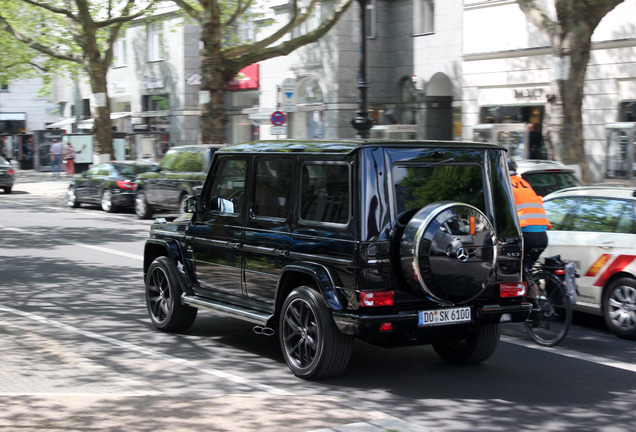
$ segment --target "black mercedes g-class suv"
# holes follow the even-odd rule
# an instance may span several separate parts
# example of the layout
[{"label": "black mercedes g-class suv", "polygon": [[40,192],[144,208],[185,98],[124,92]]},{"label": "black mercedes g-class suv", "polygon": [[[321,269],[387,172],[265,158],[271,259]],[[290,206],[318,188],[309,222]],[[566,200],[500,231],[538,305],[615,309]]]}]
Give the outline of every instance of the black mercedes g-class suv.
[{"label": "black mercedes g-class suv", "polygon": [[441,358],[452,363],[469,364],[482,362],[493,353],[500,339],[500,323],[524,321],[530,311],[521,274],[522,241],[503,147],[486,144],[452,142],[338,141],[258,141],[229,146],[217,151],[201,193],[186,200],[184,216],[154,221],[143,253],[147,306],[152,324],[161,331],[176,332],[190,328],[199,308],[210,309],[254,323],[259,333],[277,334],[286,363],[296,376],[312,380],[341,374],[349,362],[354,337],[383,347],[430,343]]}]

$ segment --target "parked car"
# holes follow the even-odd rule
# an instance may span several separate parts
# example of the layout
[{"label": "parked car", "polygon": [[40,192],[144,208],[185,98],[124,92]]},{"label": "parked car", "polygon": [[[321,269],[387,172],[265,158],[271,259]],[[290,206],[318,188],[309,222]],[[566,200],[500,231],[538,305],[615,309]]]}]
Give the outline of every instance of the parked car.
[{"label": "parked car", "polygon": [[4,193],[8,194],[12,192],[13,185],[15,180],[16,172],[14,168],[9,161],[8,161],[3,157],[0,156],[0,186],[4,191]]},{"label": "parked car", "polygon": [[137,179],[135,209],[137,216],[142,219],[149,219],[157,211],[165,211],[180,212],[186,199],[195,194],[196,188],[202,185],[206,177],[213,155],[222,145],[210,145],[177,146],[172,148],[165,154],[157,167],[151,171],[140,175]]},{"label": "parked car", "polygon": [[154,164],[144,161],[113,161],[96,165],[71,181],[67,193],[67,205],[76,208],[83,203],[100,205],[105,212],[113,212],[120,208],[133,206],[135,197],[135,179],[141,173],[151,170]]},{"label": "parked car", "polygon": [[579,187],[559,191],[544,197],[544,204],[552,225],[548,232],[549,244],[543,256],[560,254],[563,259],[574,264],[580,276],[577,280],[579,291],[578,300],[573,309],[602,316],[609,329],[620,337],[636,339],[636,222],[635,211],[636,201],[634,189],[614,187]]},{"label": "parked car", "polygon": [[209,309],[254,323],[257,334],[277,334],[285,361],[294,374],[305,379],[325,378],[343,373],[350,359],[354,337],[383,347],[431,343],[440,357],[451,363],[472,364],[487,360],[498,346],[501,322],[523,322],[530,312],[521,273],[521,237],[503,148],[488,144],[464,143],[372,141],[308,141],[284,140],[231,145],[217,151],[201,193],[188,199],[184,216],[155,219],[145,246],[143,270],[145,275],[147,307],[152,324],[161,331],[180,332],[192,326],[199,308]]},{"label": "parked car", "polygon": [[582,186],[582,184],[577,177],[574,170],[558,162],[546,160],[537,160],[515,159],[517,166],[517,173],[530,184],[538,196],[545,196],[552,192],[562,189],[573,187]]}]

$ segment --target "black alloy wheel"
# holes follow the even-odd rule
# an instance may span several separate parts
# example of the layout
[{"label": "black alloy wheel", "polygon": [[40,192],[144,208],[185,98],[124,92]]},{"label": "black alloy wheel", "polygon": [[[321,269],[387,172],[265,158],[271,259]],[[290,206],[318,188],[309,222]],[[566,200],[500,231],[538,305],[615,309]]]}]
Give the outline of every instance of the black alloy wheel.
[{"label": "black alloy wheel", "polygon": [[157,329],[168,332],[176,332],[186,330],[193,324],[197,314],[197,309],[183,304],[181,301],[182,290],[173,262],[168,258],[164,256],[155,259],[148,269],[148,273],[146,279],[146,299],[147,307],[151,321]]},{"label": "black alloy wheel", "polygon": [[72,208],[76,208],[80,206],[80,204],[78,200],[77,199],[76,190],[74,186],[70,186],[67,192],[67,205]]},{"label": "black alloy wheel", "polygon": [[136,194],[135,199],[135,212],[139,219],[151,219],[153,212],[152,207],[148,204],[145,192],[143,190],[139,190]]},{"label": "black alloy wheel", "polygon": [[115,211],[116,207],[112,202],[112,191],[109,189],[103,189],[101,197],[101,202],[100,200],[102,210],[106,212],[111,213]]},{"label": "black alloy wheel", "polygon": [[347,366],[351,356],[353,341],[353,337],[342,334],[335,324],[324,300],[320,294],[313,288],[303,286],[293,290],[283,303],[279,326],[279,335],[282,352],[286,362],[291,371],[297,376],[304,379],[320,379],[337,376],[343,372]]}]

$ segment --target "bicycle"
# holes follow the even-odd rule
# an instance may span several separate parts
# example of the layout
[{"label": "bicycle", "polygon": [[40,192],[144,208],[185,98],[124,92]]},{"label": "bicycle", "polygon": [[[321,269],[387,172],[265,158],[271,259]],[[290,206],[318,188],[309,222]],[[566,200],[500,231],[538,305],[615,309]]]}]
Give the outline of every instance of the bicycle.
[{"label": "bicycle", "polygon": [[533,304],[533,310],[524,324],[532,339],[542,346],[554,346],[563,341],[569,330],[572,319],[572,305],[576,300],[576,283],[574,279],[577,275],[572,264],[567,264],[561,260],[559,256],[545,258],[543,263],[537,262],[531,268],[524,267],[524,274],[528,288],[529,299],[531,294],[535,294],[536,304]]}]

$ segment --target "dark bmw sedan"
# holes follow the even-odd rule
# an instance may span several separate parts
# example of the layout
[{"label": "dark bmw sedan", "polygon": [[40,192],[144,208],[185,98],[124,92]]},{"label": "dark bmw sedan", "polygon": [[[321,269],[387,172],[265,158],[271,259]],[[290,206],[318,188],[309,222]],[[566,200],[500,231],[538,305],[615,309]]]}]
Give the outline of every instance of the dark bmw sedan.
[{"label": "dark bmw sedan", "polygon": [[100,205],[105,212],[113,212],[122,207],[132,208],[134,204],[135,192],[135,179],[138,174],[152,170],[154,164],[143,161],[112,161],[93,166],[79,177],[71,181],[67,194],[67,205],[76,208],[83,203]]}]

